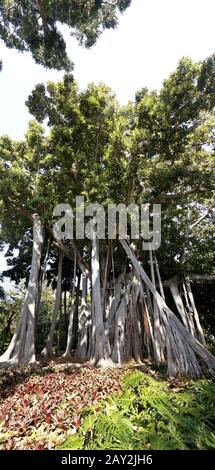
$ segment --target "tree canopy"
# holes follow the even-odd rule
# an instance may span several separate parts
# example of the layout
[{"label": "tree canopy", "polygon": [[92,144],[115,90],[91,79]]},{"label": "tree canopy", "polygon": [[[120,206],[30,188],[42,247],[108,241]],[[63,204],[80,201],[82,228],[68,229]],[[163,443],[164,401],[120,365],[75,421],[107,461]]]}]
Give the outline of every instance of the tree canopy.
[{"label": "tree canopy", "polygon": [[131,4],[131,0],[62,0],[21,0],[17,1],[11,0],[4,0],[0,2],[0,37],[9,48],[15,48],[22,52],[26,51],[30,51],[36,63],[41,64],[48,68],[54,68],[58,70],[71,70],[73,65],[67,54],[66,47],[66,43],[61,30],[61,25],[68,26],[71,35],[76,37],[81,45],[87,47],[91,47],[96,41],[104,29],[115,28],[118,23],[118,13],[123,11]]},{"label": "tree canopy", "polygon": [[[2,172],[2,207],[6,218],[10,207],[15,209],[12,218],[10,211],[8,238],[16,236],[18,242],[20,235],[18,229],[22,215],[25,219],[27,213],[39,212],[45,224],[50,225],[55,204],[64,202],[74,206],[76,195],[84,195],[86,203],[98,202],[103,204],[124,202],[145,203],[161,203],[163,212],[162,245],[158,255],[162,264],[165,278],[183,269],[193,272],[203,273],[205,269],[210,274],[213,269],[213,225],[209,222],[213,220],[212,206],[214,194],[214,133],[213,96],[206,71],[211,70],[214,63],[214,55],[201,63],[193,63],[190,59],[182,58],[176,70],[165,82],[160,92],[150,92],[145,89],[136,94],[136,102],[120,108],[111,90],[103,84],[92,85],[80,93],[72,75],[65,75],[63,82],[37,85],[26,103],[37,121],[31,121],[24,142],[13,142],[7,137],[1,138]],[[190,227],[208,207],[209,211],[204,222],[204,232],[199,224],[190,231]],[[46,137],[41,124],[46,118],[51,132]],[[14,218],[15,235],[12,228]],[[215,80],[212,73],[210,81]]]}]

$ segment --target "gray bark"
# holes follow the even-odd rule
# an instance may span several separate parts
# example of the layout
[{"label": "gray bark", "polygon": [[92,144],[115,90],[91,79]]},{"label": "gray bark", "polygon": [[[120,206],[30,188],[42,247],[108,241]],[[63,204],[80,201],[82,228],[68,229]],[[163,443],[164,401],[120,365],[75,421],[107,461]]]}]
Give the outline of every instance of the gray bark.
[{"label": "gray bark", "polygon": [[188,294],[189,299],[190,301],[193,312],[196,325],[197,332],[199,341],[204,345],[206,345],[206,344],[202,328],[200,322],[198,312],[195,303],[193,295],[191,288],[191,286],[189,282],[186,282],[186,286]]},{"label": "gray bark", "polygon": [[90,312],[89,307],[87,304],[87,281],[88,281],[87,277],[83,274],[82,275],[82,294],[80,310],[79,325],[78,343],[77,352],[78,357],[85,360],[89,359],[88,355],[88,351],[90,338]]},{"label": "gray bark", "polygon": [[120,364],[123,362],[132,358],[133,337],[133,333],[132,298],[132,287],[133,273],[127,277],[123,275],[124,281],[123,291],[120,285],[120,295],[122,290],[123,294],[119,302],[118,307],[112,320],[113,321],[109,331],[113,331],[112,357],[111,355],[113,361]]},{"label": "gray bark", "polygon": [[183,303],[179,290],[177,280],[176,278],[172,278],[169,284],[169,287],[176,306],[179,314],[181,314],[180,315],[185,327],[189,330],[189,328],[188,324],[184,307]]},{"label": "gray bark", "polygon": [[165,300],[165,296],[162,282],[161,278],[160,273],[158,262],[156,257],[154,254],[154,256],[156,271],[158,282],[160,293],[164,300]]},{"label": "gray bark", "polygon": [[106,358],[105,349],[105,337],[104,328],[102,307],[101,298],[100,275],[99,250],[99,242],[94,232],[93,231],[92,248],[91,264],[92,278],[92,338],[95,342],[92,346],[92,352],[93,350],[92,359],[93,363],[97,366],[103,366],[104,362]]},{"label": "gray bark", "polygon": [[69,322],[67,336],[67,343],[65,352],[63,355],[64,358],[68,358],[71,357],[72,343],[73,324],[74,320],[75,302],[76,282],[76,275],[77,261],[76,250],[74,253],[74,260],[73,279],[72,283],[71,300],[70,313],[69,318]]},{"label": "gray bark", "polygon": [[[155,359],[158,363],[163,361],[164,360],[163,351],[162,336],[161,329],[161,322],[159,313],[159,309],[155,298],[153,296],[153,312],[154,332],[155,356]],[[152,250],[150,248],[149,252],[150,258],[150,262],[151,278],[154,288],[156,284],[155,279],[153,260],[152,254]]]},{"label": "gray bark", "polygon": [[132,356],[135,360],[135,361],[140,363],[142,361],[144,352],[143,335],[143,322],[141,322],[139,307],[139,298],[141,290],[141,283],[139,279],[134,275],[132,282],[131,288],[130,303],[131,328],[131,336]]},{"label": "gray bark", "polygon": [[38,292],[36,306],[36,314],[37,314],[40,307],[43,285],[46,275],[48,259],[49,255],[50,246],[51,242],[49,238],[47,245],[46,254],[43,263],[41,267],[41,273],[40,278],[38,284]]},{"label": "gray bark", "polygon": [[[149,307],[147,301],[147,289],[144,289],[145,286],[143,284],[141,279],[141,297],[142,311],[143,317],[144,337],[144,341],[147,352],[148,357],[150,358],[154,358],[155,360],[156,355],[155,350],[156,350],[155,346],[153,330],[149,311]],[[149,291],[148,294],[150,294]]]},{"label": "gray bark", "polygon": [[59,311],[59,315],[58,330],[57,347],[57,354],[59,355],[61,348],[61,339],[62,323],[62,318],[63,320],[62,313],[62,294],[61,292],[60,306]]},{"label": "gray bark", "polygon": [[[195,356],[199,357],[205,368],[215,377],[215,357],[197,340],[191,334],[169,308],[154,286],[141,265],[139,263],[128,244],[125,240],[120,240],[121,243],[126,253],[131,260],[134,267],[148,287],[157,301],[164,323],[168,322],[170,329],[176,331],[178,336],[181,340],[181,344],[185,344],[186,348],[184,348],[186,360],[187,360],[187,370],[194,375],[198,376],[200,368]],[[184,369],[181,367],[180,362],[177,362],[177,367],[176,369],[178,373],[184,373]],[[170,351],[177,353],[177,348]],[[169,355],[168,362],[172,360]],[[197,372],[197,364],[199,368]],[[170,339],[174,336],[172,334]]]},{"label": "gray bark", "polygon": [[204,275],[194,274],[190,276],[191,280],[202,283],[212,282],[215,281],[215,275],[211,275],[207,274]]},{"label": "gray bark", "polygon": [[40,266],[43,244],[43,231],[41,222],[38,214],[33,214],[33,242],[32,259],[30,272],[28,286],[21,314],[21,317],[18,323],[16,330],[6,351],[0,358],[0,365],[5,366],[11,365],[18,366],[35,363],[35,312],[38,280],[39,276]]},{"label": "gray bark", "polygon": [[191,334],[195,337],[195,328],[193,318],[193,312],[189,302],[188,295],[185,283],[183,280],[182,284],[184,296],[185,302],[185,308],[187,320]]},{"label": "gray bark", "polygon": [[75,299],[74,314],[73,322],[72,337],[72,350],[76,350],[77,348],[78,330],[78,323],[79,307],[80,289],[81,273],[79,270],[78,275],[77,286]]},{"label": "gray bark", "polygon": [[57,286],[56,291],[55,301],[52,319],[47,341],[45,346],[42,352],[41,353],[42,356],[46,358],[50,358],[51,357],[53,352],[52,349],[53,349],[54,333],[56,328],[57,318],[58,313],[60,308],[61,302],[62,279],[62,271],[63,259],[63,255],[60,251],[59,255],[58,270]]},{"label": "gray bark", "polygon": [[111,250],[110,242],[109,240],[107,254],[106,258],[104,274],[103,288],[102,291],[102,306],[103,316],[105,320],[105,307],[106,293],[108,276],[110,264],[110,260]]},{"label": "gray bark", "polygon": [[125,322],[126,318],[127,308],[126,296],[124,296],[121,301],[117,311],[116,313],[115,322],[115,327],[114,342],[112,354],[112,360],[117,363],[121,364],[125,358],[124,355],[123,351],[125,340]]}]

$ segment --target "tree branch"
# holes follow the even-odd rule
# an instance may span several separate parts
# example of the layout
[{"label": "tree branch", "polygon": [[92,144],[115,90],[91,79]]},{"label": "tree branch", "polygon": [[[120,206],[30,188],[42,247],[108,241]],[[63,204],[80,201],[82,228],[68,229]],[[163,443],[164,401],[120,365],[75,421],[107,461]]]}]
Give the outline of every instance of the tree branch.
[{"label": "tree branch", "polygon": [[213,206],[209,206],[209,207],[203,215],[195,222],[191,225],[190,225],[188,234],[189,233],[191,233],[194,227],[195,227],[201,223],[207,216],[213,208]]}]

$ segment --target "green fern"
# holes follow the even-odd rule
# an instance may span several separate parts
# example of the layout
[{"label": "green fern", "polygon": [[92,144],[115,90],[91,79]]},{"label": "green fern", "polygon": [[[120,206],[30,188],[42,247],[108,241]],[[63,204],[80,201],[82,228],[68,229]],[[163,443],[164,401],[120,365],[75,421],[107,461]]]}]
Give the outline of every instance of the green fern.
[{"label": "green fern", "polygon": [[83,423],[78,432],[67,439],[65,443],[61,445],[59,449],[99,449],[128,450],[153,449],[157,450],[172,449],[215,449],[215,436],[213,432],[215,423],[215,386],[213,382],[205,380],[191,381],[183,390],[177,391],[171,390],[167,382],[162,381],[138,371],[125,377],[123,381],[124,387],[123,391],[120,395],[112,396],[93,407],[82,409],[81,416]]}]

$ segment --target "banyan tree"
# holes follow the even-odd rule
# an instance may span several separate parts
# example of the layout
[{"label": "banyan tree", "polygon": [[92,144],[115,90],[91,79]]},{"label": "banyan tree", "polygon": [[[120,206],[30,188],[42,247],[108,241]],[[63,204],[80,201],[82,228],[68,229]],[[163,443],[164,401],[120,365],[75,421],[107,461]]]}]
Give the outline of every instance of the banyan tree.
[{"label": "banyan tree", "polygon": [[[141,363],[146,358],[158,364],[167,364],[169,377],[173,377],[177,374],[197,376],[208,371],[215,377],[215,359],[207,349],[190,283],[184,279],[173,278],[166,282],[164,288],[155,251],[150,249],[147,257],[150,265],[150,275],[146,273],[143,263],[138,259],[138,247],[123,238],[116,242],[124,251],[124,262],[122,271],[116,273],[117,267],[114,261],[112,243],[108,243],[105,262],[101,258],[99,247],[102,243],[95,235],[92,240],[91,257],[91,267],[88,271],[73,241],[73,254],[68,250],[73,268],[71,297],[66,347],[64,357],[69,358],[75,353],[82,361],[91,360],[95,365],[100,367],[123,363],[133,358],[136,362]],[[39,279],[41,267],[41,254],[43,243],[43,233],[39,216],[35,214],[32,218],[34,223],[32,261],[27,291],[19,323],[7,351],[1,357],[1,364],[17,366],[35,362],[35,310],[37,303]],[[61,250],[63,246],[59,243],[58,275],[53,314],[46,345],[41,355],[51,358],[53,354],[53,337],[60,308],[62,285],[62,265],[66,255]],[[176,308],[176,313],[170,310],[165,300],[164,291],[168,288],[172,294]],[[76,347],[75,352],[73,339],[76,304],[78,295],[76,339]],[[81,290],[80,285],[78,273],[81,274]]]},{"label": "banyan tree", "polygon": [[[62,83],[37,86],[28,100],[28,107],[37,120],[31,122],[24,142],[13,142],[7,137],[1,138],[1,193],[2,243],[7,243],[11,249],[20,247],[20,241],[28,237],[32,247],[28,252],[29,266],[26,272],[26,294],[19,322],[7,350],[0,358],[2,366],[18,366],[35,362],[35,340],[40,331],[38,319],[43,292],[49,275],[55,278],[53,313],[43,350],[37,352],[38,358],[48,359],[57,354],[67,361],[74,356],[77,360],[90,361],[97,367],[110,367],[133,359],[139,363],[147,359],[157,364],[166,364],[169,376],[173,377],[178,374],[198,377],[203,373],[215,374],[215,357],[208,351],[192,289],[192,273],[199,274],[198,269],[212,276],[213,242],[213,194],[214,182],[212,137],[214,126],[214,98],[208,85],[213,78],[211,71],[214,57],[195,65],[186,58],[181,61],[176,71],[165,83],[160,93],[143,90],[137,94],[135,103],[121,109],[111,90],[103,85],[90,85],[85,91],[79,92],[73,78],[67,75]],[[105,237],[98,236],[97,229],[93,230],[90,237],[80,230],[81,208],[75,207],[68,229],[70,236],[60,237],[53,228],[56,216],[55,207],[61,203],[73,208],[77,196],[84,197],[85,203],[84,223],[89,225],[96,203],[103,207],[106,215],[111,204],[139,205],[148,204],[152,210],[149,225],[153,226],[153,205],[161,205],[161,243],[158,249],[150,242],[143,251],[143,239],[135,237],[132,231],[132,219],[128,209],[128,235],[122,236],[117,218],[115,236],[107,237],[106,218],[104,224]],[[61,341],[56,345],[56,332],[63,329],[65,338],[62,351]],[[47,117],[50,133],[46,136],[40,123]],[[13,261],[15,270],[21,257],[20,252]],[[55,260],[55,270],[51,272],[50,263]],[[62,210],[61,219],[65,216],[68,209]],[[77,236],[72,236],[74,227]],[[65,318],[63,323],[62,306]]]}]

